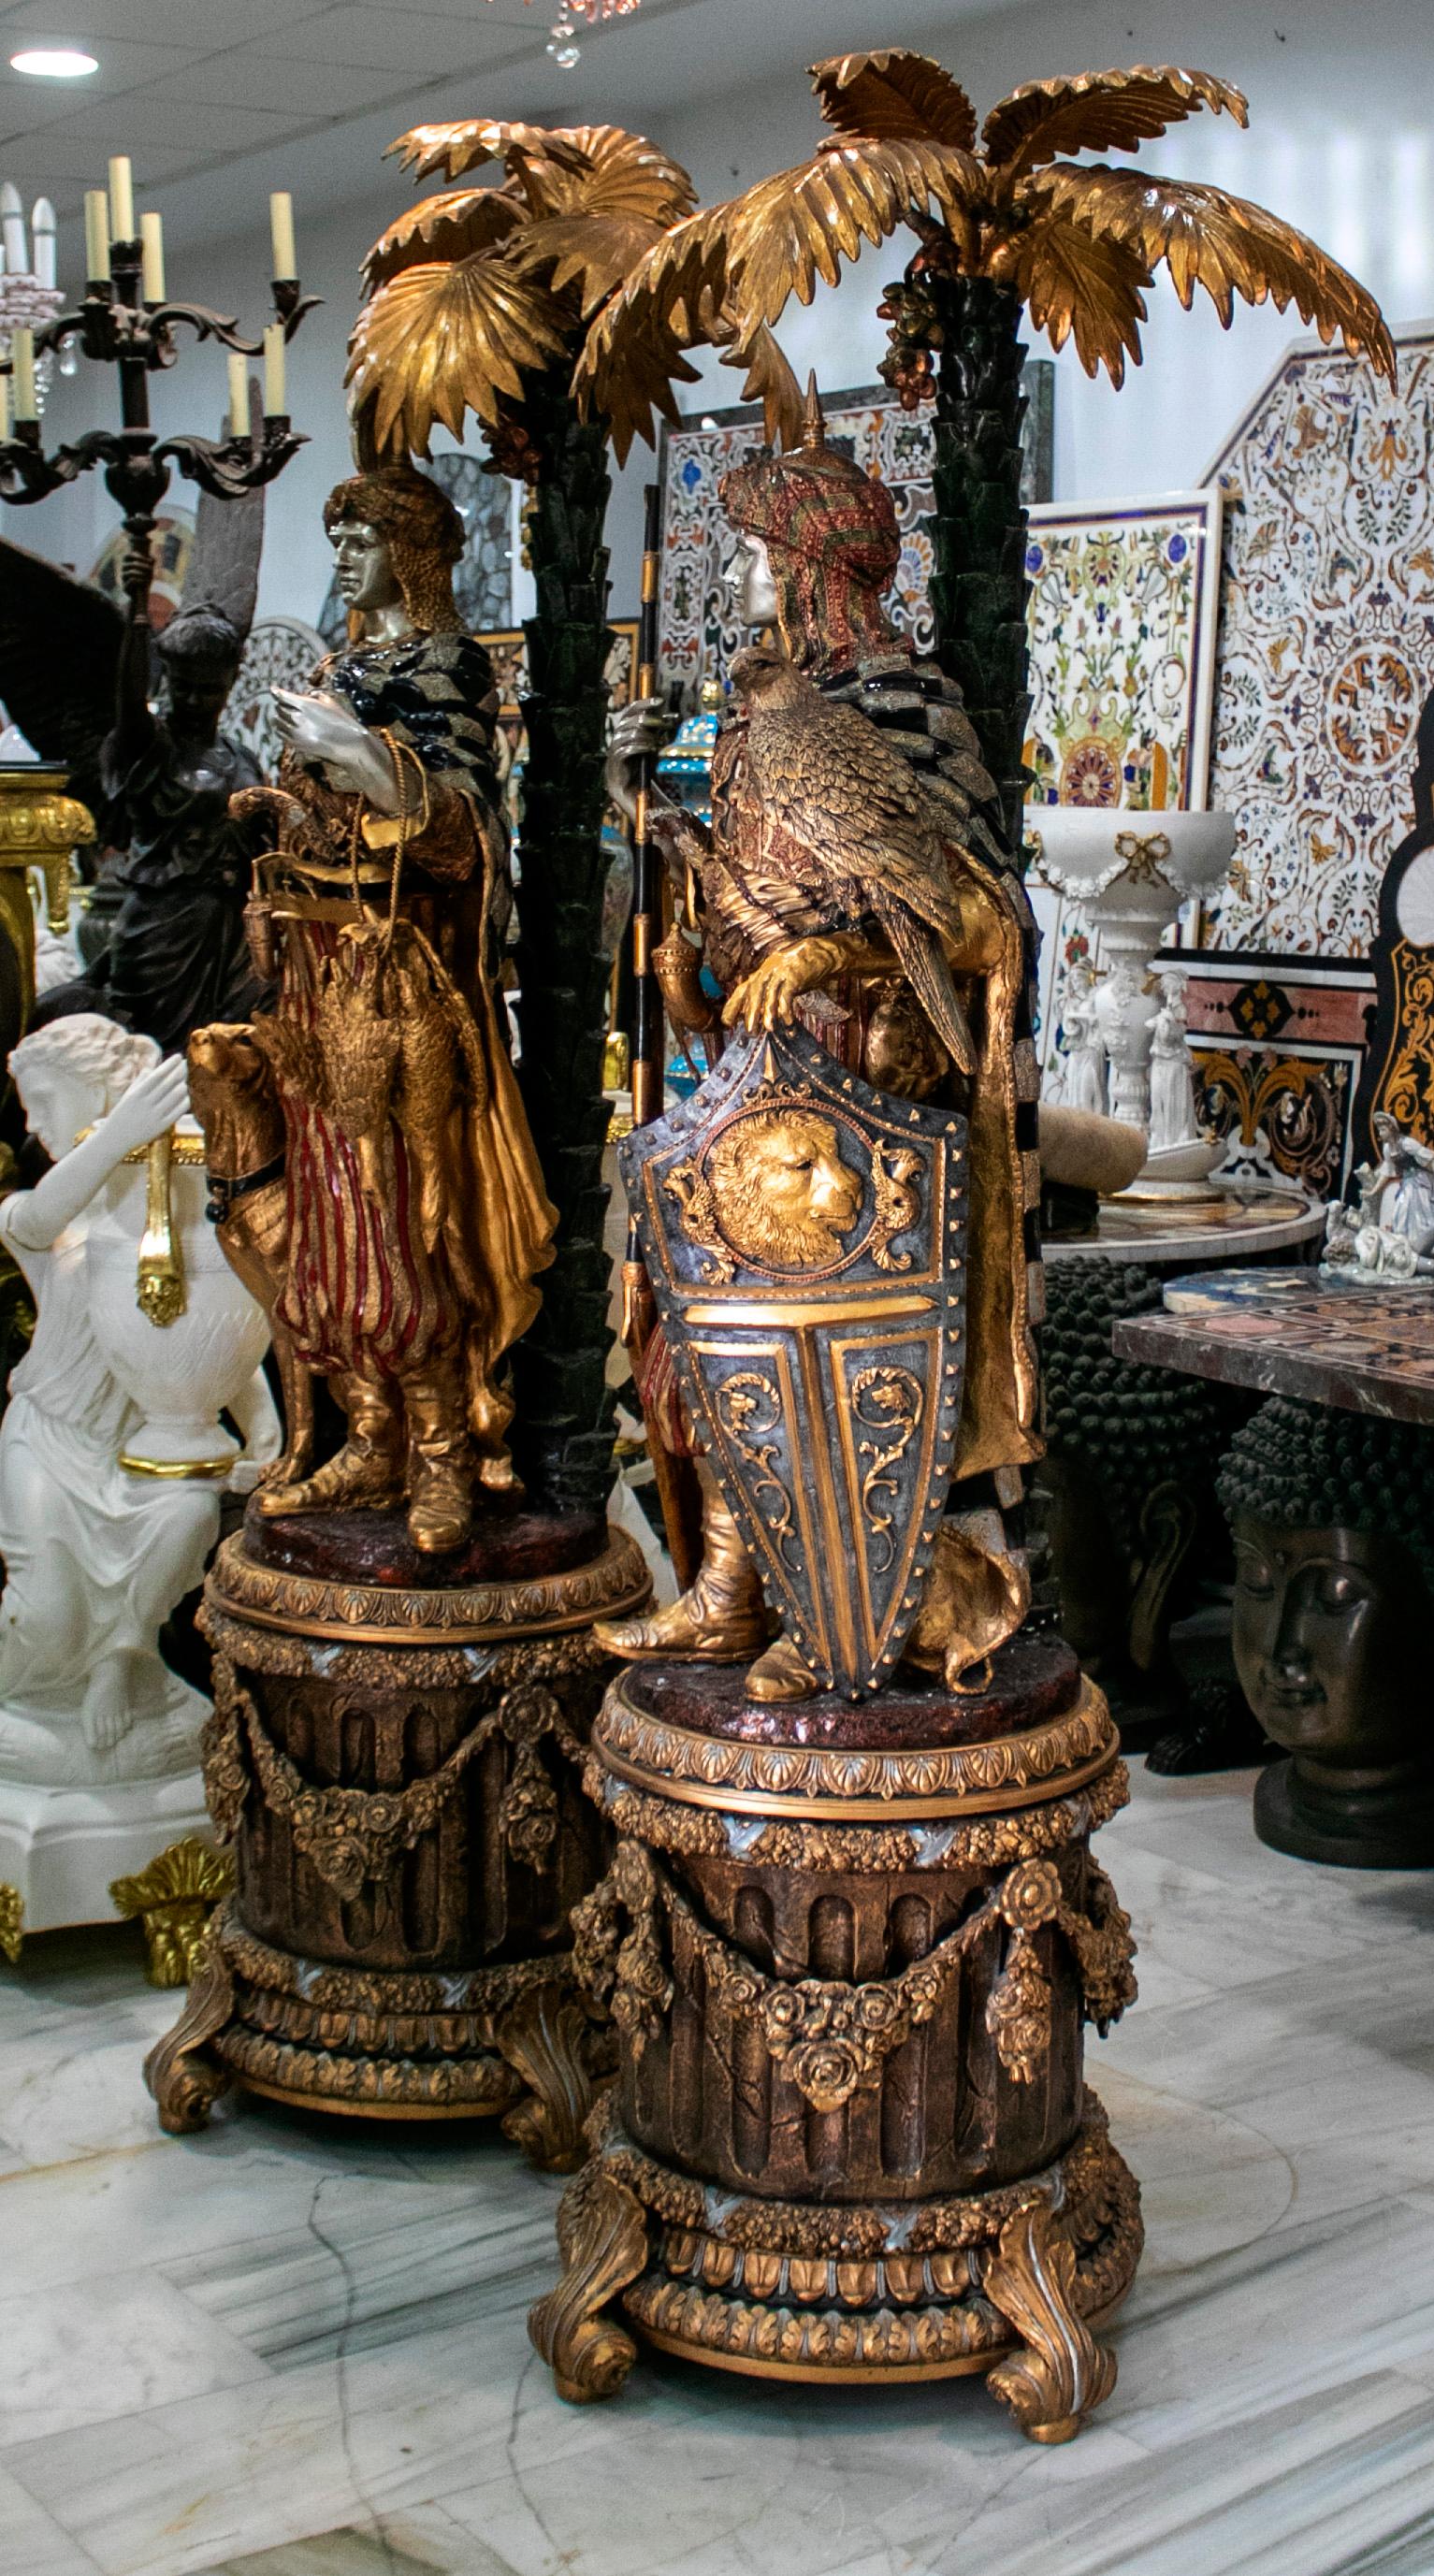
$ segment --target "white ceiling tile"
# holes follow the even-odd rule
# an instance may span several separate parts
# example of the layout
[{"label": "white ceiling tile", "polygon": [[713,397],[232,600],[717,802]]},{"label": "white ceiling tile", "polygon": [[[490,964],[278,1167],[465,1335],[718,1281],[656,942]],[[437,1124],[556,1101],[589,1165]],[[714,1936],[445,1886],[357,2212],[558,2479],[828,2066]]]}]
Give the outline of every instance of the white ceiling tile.
[{"label": "white ceiling tile", "polygon": [[283,29],[323,7],[325,0],[20,0],[4,14],[4,29],[14,25],[51,34],[62,26],[66,41],[89,39],[133,41],[206,53],[253,40],[272,29]]},{"label": "white ceiling tile", "polygon": [[255,149],[282,141],[312,120],[244,110],[172,104],[141,92],[106,102],[100,101],[50,130],[66,136],[94,138],[107,153],[127,152],[139,157],[149,145],[198,159]]},{"label": "white ceiling tile", "polygon": [[491,65],[496,55],[510,59],[515,48],[513,28],[470,3],[462,18],[394,8],[378,10],[352,5],[333,7],[286,34],[284,51],[298,58],[349,65],[392,69],[401,80]]},{"label": "white ceiling tile", "polygon": [[[499,23],[509,30],[527,31],[537,47],[545,44],[555,10],[550,0],[414,0],[423,12],[463,20],[470,24]],[[356,0],[356,4],[392,19],[408,13],[408,0],[399,0],[396,8],[391,0]]]},{"label": "white ceiling tile", "polygon": [[148,86],[146,96],[186,104],[233,106],[314,118],[339,118],[358,112],[405,90],[404,76],[389,69],[367,69],[278,55],[265,50],[246,47],[185,66]]},{"label": "white ceiling tile", "polygon": [[13,180],[25,195],[30,189],[57,199],[57,189],[70,179],[91,186],[103,183],[103,164],[91,145],[71,139],[62,140],[45,133],[12,137],[0,145],[0,181]]}]

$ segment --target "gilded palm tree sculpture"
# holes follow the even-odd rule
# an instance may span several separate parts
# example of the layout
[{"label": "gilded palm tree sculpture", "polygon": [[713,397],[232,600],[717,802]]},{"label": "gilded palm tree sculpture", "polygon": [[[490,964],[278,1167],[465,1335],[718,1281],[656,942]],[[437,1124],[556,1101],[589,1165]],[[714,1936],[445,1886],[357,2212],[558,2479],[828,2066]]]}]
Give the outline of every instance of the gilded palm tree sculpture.
[{"label": "gilded palm tree sculpture", "polygon": [[[350,340],[350,403],[361,453],[427,456],[435,422],[461,438],[468,413],[475,415],[495,469],[529,485],[528,537],[538,612],[527,628],[526,765],[519,916],[523,1094],[550,1195],[560,1211],[556,1262],[545,1278],[543,1313],[515,1354],[521,1462],[531,1490],[563,1508],[601,1508],[611,1476],[612,1407],[605,1381],[608,1285],[601,1164],[608,1115],[600,1080],[609,970],[601,954],[606,668],[613,641],[606,619],[610,424],[600,403],[578,416],[572,378],[590,324],[634,267],[696,204],[688,174],[647,139],[609,126],[557,129],[477,120],[416,128],[391,148],[418,175],[456,180],[495,159],[503,165],[502,183],[449,188],[414,205],[375,244],[364,267],[368,296]],[[709,307],[703,336],[727,340],[778,418],[798,410],[797,388],[762,326],[740,335]]]},{"label": "gilded palm tree sculpture", "polygon": [[1232,85],[1203,72],[1145,65],[1026,83],[992,109],[980,130],[967,92],[935,59],[903,50],[838,56],[813,68],[812,81],[831,134],[808,161],[674,227],[595,320],[579,377],[581,395],[611,420],[620,459],[635,435],[654,436],[653,406],[669,415],[681,351],[706,337],[703,316],[719,310],[740,333],[777,323],[792,293],[810,303],[818,278],[836,284],[842,263],[906,225],[921,245],[880,310],[891,326],[891,352],[881,371],[911,406],[935,392],[935,602],[942,666],[961,686],[1001,794],[1012,848],[1020,849],[1025,782],[1021,753],[1027,720],[1025,518],[1020,502],[1022,314],[1058,349],[1071,339],[1087,371],[1121,384],[1127,359],[1139,363],[1146,291],[1163,265],[1187,310],[1201,285],[1228,327],[1235,299],[1289,307],[1394,378],[1393,347],[1375,299],[1313,242],[1274,215],[1216,187],[1071,159],[1084,150],[1130,150],[1204,108],[1247,124],[1247,101]]}]

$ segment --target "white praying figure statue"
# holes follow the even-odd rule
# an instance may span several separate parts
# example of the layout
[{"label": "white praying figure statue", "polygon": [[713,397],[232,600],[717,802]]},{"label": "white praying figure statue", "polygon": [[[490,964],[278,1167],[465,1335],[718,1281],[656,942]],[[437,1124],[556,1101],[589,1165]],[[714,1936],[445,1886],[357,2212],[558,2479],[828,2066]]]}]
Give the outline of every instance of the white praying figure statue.
[{"label": "white praying figure statue", "polygon": [[1096,971],[1090,958],[1080,957],[1071,964],[1063,1009],[1064,1069],[1059,1101],[1063,1107],[1105,1114],[1107,1108],[1106,1047],[1099,1016]]},{"label": "white praying figure statue", "polygon": [[1162,999],[1151,1029],[1150,1060],[1150,1146],[1153,1153],[1194,1141],[1198,1134],[1195,1109],[1193,1066],[1188,1044],[1185,992],[1188,976],[1174,970],[1157,976]]},{"label": "white praying figure statue", "polygon": [[124,1158],[169,1130],[188,1107],[186,1064],[100,1016],[81,1013],[32,1034],[15,1047],[9,1065],[30,1127],[54,1161],[40,1182],[0,1200],[0,1240],[29,1284],[38,1317],[32,1343],[13,1372],[0,1434],[0,1547],[7,1579],[0,1601],[0,1781],[69,1788],[163,1780],[194,1769],[206,1702],[167,1668],[158,1651],[158,1631],[178,1601],[198,1584],[218,1533],[219,1499],[212,1483],[130,1475],[119,1458],[140,1411],[113,1374],[97,1340],[86,1241],[92,1207],[104,1207],[118,1178]]}]

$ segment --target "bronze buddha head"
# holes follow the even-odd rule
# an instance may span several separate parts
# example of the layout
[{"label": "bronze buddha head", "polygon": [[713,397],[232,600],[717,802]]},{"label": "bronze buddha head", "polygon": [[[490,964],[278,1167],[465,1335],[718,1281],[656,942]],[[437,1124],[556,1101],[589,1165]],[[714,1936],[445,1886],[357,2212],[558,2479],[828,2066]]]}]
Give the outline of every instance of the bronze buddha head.
[{"label": "bronze buddha head", "polygon": [[[1232,1525],[1237,1565],[1233,1644],[1241,1687],[1266,1733],[1293,1756],[1292,1779],[1279,1794],[1281,1830],[1264,1837],[1315,1858],[1361,1858],[1353,1845],[1378,1804],[1383,1835],[1391,1829],[1384,1808],[1428,1793],[1427,1659],[1434,1626],[1434,1436],[1413,1426],[1273,1397],[1239,1433],[1222,1467],[1218,1490]],[[1349,1848],[1334,1850],[1336,1820]],[[1307,1810],[1311,1828],[1300,1833],[1300,1809]]]},{"label": "bronze buddha head", "polygon": [[1273,1741],[1332,1766],[1365,1768],[1400,1759],[1409,1725],[1411,1695],[1428,1642],[1431,1607],[1410,1551],[1390,1536],[1337,1525],[1289,1526],[1240,1510],[1233,1521],[1237,1570],[1235,1652],[1241,1683],[1252,1709]]}]

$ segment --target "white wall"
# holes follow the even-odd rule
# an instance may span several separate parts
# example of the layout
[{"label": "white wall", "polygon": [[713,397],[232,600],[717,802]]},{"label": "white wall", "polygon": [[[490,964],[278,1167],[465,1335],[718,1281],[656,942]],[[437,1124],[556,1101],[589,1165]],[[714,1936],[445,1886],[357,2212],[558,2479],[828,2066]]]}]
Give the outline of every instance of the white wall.
[{"label": "white wall", "polygon": [[[1207,178],[1273,207],[1357,271],[1397,324],[1434,312],[1434,7],[1420,0],[1279,0],[1257,10],[1246,0],[1045,0],[973,18],[925,0],[886,0],[868,36],[940,53],[984,109],[1018,81],[1105,63],[1190,61],[1237,81],[1251,96],[1251,132],[1205,114],[1145,149],[1141,161],[1175,176]],[[1061,358],[1056,401],[1056,495],[1092,499],[1177,488],[1195,482],[1299,324],[1298,316],[1240,310],[1226,335],[1203,296],[1189,317],[1164,285],[1153,296],[1145,362],[1119,394],[1087,380],[1070,351]],[[353,193],[326,186],[320,210],[306,195],[302,167],[283,173],[295,190],[305,282],[329,299],[291,350],[291,408],[314,442],[271,490],[262,607],[312,618],[327,580],[318,511],[328,485],[346,468],[341,362],[364,248],[406,200],[404,183],[377,167],[371,119],[354,133]],[[690,167],[706,202],[804,155],[821,130],[801,67],[830,38],[805,0],[764,0],[792,19],[791,75],[719,90],[704,79],[686,104],[643,107],[641,16],[603,43],[604,92],[621,42],[632,89],[628,106],[584,94],[581,68],[546,115],[622,114],[653,132]],[[874,305],[904,258],[901,241],[864,254],[838,291],[821,289],[810,312],[791,307],[781,337],[799,372],[813,364],[830,390],[872,379],[884,344]],[[260,322],[268,261],[263,192],[280,175],[253,165],[253,233],[214,240],[202,190],[163,190],[172,290],[235,305]],[[83,565],[114,515],[92,476],[89,490],[7,518],[7,533]],[[610,522],[614,613],[635,612],[642,486],[653,466],[641,449],[621,479]],[[213,427],[224,402],[222,355],[187,355],[160,390],[156,416],[176,426]],[[49,424],[62,437],[91,424],[95,369],[83,366],[81,383],[57,388]],[[711,391],[690,389],[688,408],[737,399],[734,375],[710,364]],[[224,174],[226,207],[241,196],[245,164]],[[748,0],[732,0],[733,66]],[[483,106],[509,113],[517,102],[494,95]],[[73,276],[78,258],[63,242],[64,275]],[[459,114],[481,102],[453,99],[442,112]]]}]

